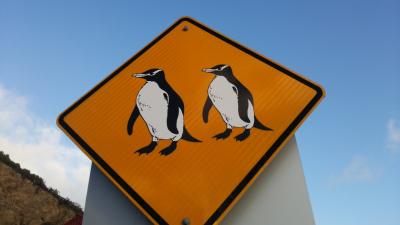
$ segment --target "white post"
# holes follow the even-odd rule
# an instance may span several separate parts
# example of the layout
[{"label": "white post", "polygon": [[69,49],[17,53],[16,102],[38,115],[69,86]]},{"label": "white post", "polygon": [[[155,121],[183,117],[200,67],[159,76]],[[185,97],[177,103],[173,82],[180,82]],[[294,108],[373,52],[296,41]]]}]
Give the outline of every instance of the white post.
[{"label": "white post", "polygon": [[[282,150],[243,196],[242,198],[222,222],[222,224],[239,225],[247,224],[258,225],[313,225],[315,224],[306,186],[300,158],[295,138],[293,138]],[[97,168],[92,165],[83,221],[83,225],[148,225],[152,223],[131,203],[123,195]]]}]

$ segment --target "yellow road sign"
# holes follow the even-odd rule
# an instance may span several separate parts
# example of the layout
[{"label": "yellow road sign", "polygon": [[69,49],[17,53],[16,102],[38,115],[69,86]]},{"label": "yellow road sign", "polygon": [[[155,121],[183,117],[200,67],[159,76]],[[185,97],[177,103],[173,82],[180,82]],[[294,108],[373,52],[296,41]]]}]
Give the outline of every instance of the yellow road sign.
[{"label": "yellow road sign", "polygon": [[313,82],[256,53],[192,19],[186,17],[179,20],[61,114],[58,120],[59,127],[79,146],[96,165],[154,224],[213,224],[218,223],[275,155],[325,95],[322,88]]}]

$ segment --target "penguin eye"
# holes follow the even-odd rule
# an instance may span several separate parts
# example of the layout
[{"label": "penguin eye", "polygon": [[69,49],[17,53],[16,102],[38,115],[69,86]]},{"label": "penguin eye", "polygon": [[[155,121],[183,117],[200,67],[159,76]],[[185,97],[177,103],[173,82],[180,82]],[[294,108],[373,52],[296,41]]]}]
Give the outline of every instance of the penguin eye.
[{"label": "penguin eye", "polygon": [[155,75],[161,71],[162,70],[157,70],[153,72],[152,75]]},{"label": "penguin eye", "polygon": [[219,70],[220,71],[224,70],[227,66],[228,65],[224,65],[220,67]]}]

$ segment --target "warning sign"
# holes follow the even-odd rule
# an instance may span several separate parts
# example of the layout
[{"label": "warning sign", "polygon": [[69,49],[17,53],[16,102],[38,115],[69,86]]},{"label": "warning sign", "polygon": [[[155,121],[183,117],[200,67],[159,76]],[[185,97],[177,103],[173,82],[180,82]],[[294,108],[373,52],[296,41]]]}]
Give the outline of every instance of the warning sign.
[{"label": "warning sign", "polygon": [[313,82],[250,50],[190,18],[182,18],[169,28],[61,114],[58,120],[59,126],[87,155],[96,165],[154,224],[213,224],[218,223],[275,155],[320,101],[324,94],[322,88]]}]

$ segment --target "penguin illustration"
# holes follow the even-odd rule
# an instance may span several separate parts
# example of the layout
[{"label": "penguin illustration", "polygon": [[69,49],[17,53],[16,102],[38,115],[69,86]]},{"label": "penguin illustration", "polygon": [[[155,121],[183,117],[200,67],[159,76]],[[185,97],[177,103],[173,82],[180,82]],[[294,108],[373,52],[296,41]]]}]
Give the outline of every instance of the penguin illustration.
[{"label": "penguin illustration", "polygon": [[253,98],[249,90],[234,77],[232,69],[229,65],[222,64],[209,68],[204,69],[201,71],[208,73],[213,73],[215,77],[208,87],[208,96],[203,109],[203,121],[207,124],[209,111],[213,105],[216,107],[227,126],[226,130],[223,132],[214,136],[217,140],[227,138],[231,133],[233,127],[238,127],[245,128],[245,130],[234,138],[238,141],[244,141],[250,134],[250,129],[254,127],[263,130],[272,130],[261,123],[254,115],[254,105]]},{"label": "penguin illustration", "polygon": [[152,136],[152,140],[150,144],[136,151],[139,155],[144,154],[148,154],[153,151],[157,145],[157,141],[161,139],[168,139],[172,140],[171,144],[160,152],[161,155],[169,155],[176,149],[178,140],[183,139],[192,142],[201,142],[189,134],[184,125],[184,103],[180,97],[171,87],[166,80],[165,77],[164,71],[160,69],[151,69],[141,73],[134,74],[134,77],[138,78],[142,78],[147,81],[138,93],[135,106],[128,121],[127,128],[128,135],[132,135],[134,123],[140,114],[146,123],[150,133]]}]

